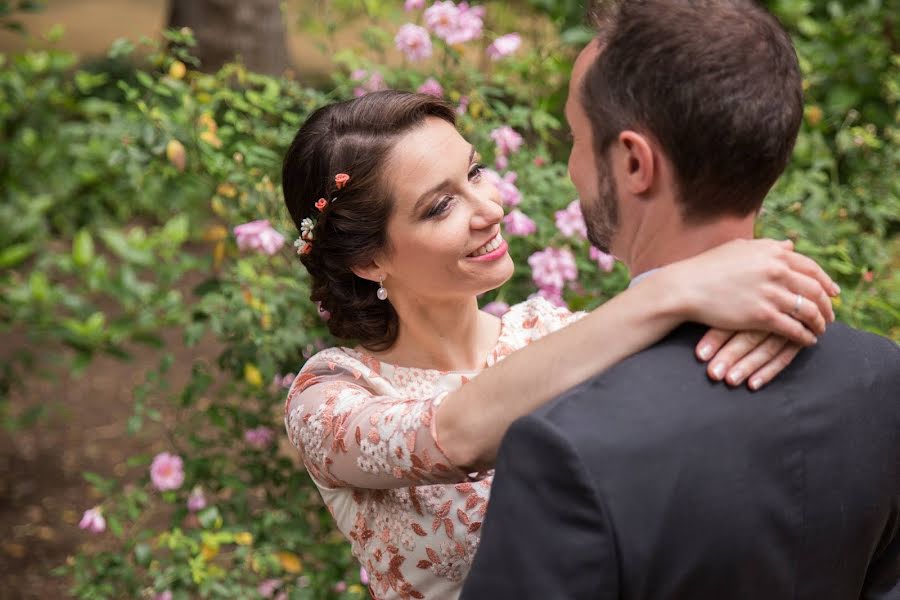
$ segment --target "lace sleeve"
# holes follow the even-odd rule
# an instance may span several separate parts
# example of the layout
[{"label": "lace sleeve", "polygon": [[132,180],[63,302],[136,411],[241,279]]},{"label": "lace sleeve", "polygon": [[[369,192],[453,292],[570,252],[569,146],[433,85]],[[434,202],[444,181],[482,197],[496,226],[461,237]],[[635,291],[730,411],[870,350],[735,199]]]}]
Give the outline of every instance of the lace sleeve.
[{"label": "lace sleeve", "polygon": [[442,393],[432,398],[402,398],[376,395],[364,382],[343,371],[320,373],[313,371],[302,373],[295,381],[287,398],[285,420],[291,443],[298,449],[309,472],[319,483],[328,487],[352,487],[383,489],[435,483],[457,483],[470,479],[465,472],[452,466],[438,445],[434,431],[434,412],[448,392]]}]

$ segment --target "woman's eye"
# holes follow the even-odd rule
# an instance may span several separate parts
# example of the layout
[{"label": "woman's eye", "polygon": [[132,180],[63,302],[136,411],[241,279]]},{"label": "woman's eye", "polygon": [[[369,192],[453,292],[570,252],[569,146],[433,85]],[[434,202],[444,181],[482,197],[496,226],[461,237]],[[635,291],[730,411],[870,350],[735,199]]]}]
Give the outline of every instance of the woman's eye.
[{"label": "woman's eye", "polygon": [[445,196],[427,213],[426,217],[429,218],[440,216],[442,214],[448,209],[451,202],[453,198],[452,196]]},{"label": "woman's eye", "polygon": [[477,181],[482,175],[485,168],[483,164],[479,163],[475,163],[470,169],[469,173],[469,177],[470,181]]}]

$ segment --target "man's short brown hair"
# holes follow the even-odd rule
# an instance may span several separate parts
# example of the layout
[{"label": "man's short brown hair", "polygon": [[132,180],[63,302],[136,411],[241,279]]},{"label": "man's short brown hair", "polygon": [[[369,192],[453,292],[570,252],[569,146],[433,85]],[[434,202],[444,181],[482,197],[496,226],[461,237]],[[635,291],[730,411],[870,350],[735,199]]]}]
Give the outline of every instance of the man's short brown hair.
[{"label": "man's short brown hair", "polygon": [[696,222],[726,215],[745,216],[757,210],[789,160],[803,113],[802,81],[798,61],[789,36],[774,17],[753,0],[622,0],[599,3],[594,10],[601,52],[585,76],[580,99],[591,122],[596,154],[599,161],[622,130],[631,129],[656,139],[674,166],[685,217]]}]

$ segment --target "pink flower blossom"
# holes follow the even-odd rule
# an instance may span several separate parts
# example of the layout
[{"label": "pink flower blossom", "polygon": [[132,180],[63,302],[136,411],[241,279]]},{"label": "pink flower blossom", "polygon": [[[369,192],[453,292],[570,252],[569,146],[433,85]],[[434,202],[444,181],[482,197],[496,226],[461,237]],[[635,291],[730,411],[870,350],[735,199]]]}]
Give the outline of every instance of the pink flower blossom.
[{"label": "pink flower blossom", "polygon": [[498,317],[502,317],[505,313],[509,311],[510,307],[507,303],[500,301],[493,301],[484,306],[481,310],[488,313]]},{"label": "pink flower blossom", "polygon": [[281,580],[272,578],[263,581],[258,585],[257,592],[264,598],[272,598],[275,592],[280,588],[282,584]]},{"label": "pink flower blossom", "polygon": [[451,45],[461,44],[481,37],[483,30],[484,7],[470,7],[465,1],[456,6],[451,0],[437,1],[423,13],[426,27],[438,37]]},{"label": "pink flower blossom", "polygon": [[459,103],[456,109],[456,115],[462,115],[466,113],[469,103],[470,102],[468,96],[461,96]]},{"label": "pink flower blossom", "polygon": [[206,508],[207,504],[206,498],[201,488],[195,487],[190,494],[187,500],[187,507],[190,512],[197,512]]},{"label": "pink flower blossom", "polygon": [[461,2],[458,6],[459,12],[455,29],[452,34],[444,39],[448,44],[453,45],[459,44],[478,39],[482,36],[483,30],[483,18],[485,14],[485,8],[482,6],[470,7],[467,2]]},{"label": "pink flower blossom", "polygon": [[259,426],[245,431],[244,436],[245,441],[251,446],[260,450],[264,449],[270,445],[274,439],[274,433],[270,428],[263,426]]},{"label": "pink flower blossom", "polygon": [[501,177],[497,172],[490,169],[485,169],[484,174],[488,181],[495,186],[500,194],[503,205],[513,207],[517,206],[522,201],[521,193],[516,186],[517,173],[513,171],[509,171]]},{"label": "pink flower blossom", "polygon": [[509,167],[509,162],[507,156],[502,154],[497,154],[495,161],[495,165],[498,170],[505,170]]},{"label": "pink flower blossom", "polygon": [[354,90],[355,97],[361,97],[371,92],[380,91],[388,89],[382,75],[378,72],[370,73],[364,69],[357,69],[351,73],[351,80],[360,83]]},{"label": "pink flower blossom", "polygon": [[236,238],[239,249],[244,250],[258,250],[270,256],[278,252],[285,243],[285,238],[279,233],[271,227],[268,220],[256,220],[233,227],[233,231]]},{"label": "pink flower blossom", "polygon": [[359,573],[360,580],[361,585],[369,585],[370,579],[368,573],[364,567],[360,567],[360,575]]},{"label": "pink flower blossom", "polygon": [[610,272],[613,268],[616,260],[614,256],[606,253],[591,245],[589,253],[590,258],[598,263],[599,268],[605,272]]},{"label": "pink flower blossom", "polygon": [[432,54],[432,43],[431,38],[427,30],[422,27],[411,23],[402,25],[395,37],[395,45],[410,61],[417,61],[429,58]]},{"label": "pink flower blossom", "polygon": [[429,77],[417,90],[418,93],[431,95],[439,98],[443,98],[444,91],[443,88],[439,82],[433,78]]},{"label": "pink flower blossom", "polygon": [[408,12],[414,10],[420,9],[424,7],[425,0],[405,0],[404,6],[404,10]]},{"label": "pink flower blossom", "polygon": [[295,377],[295,373],[288,373],[283,376],[278,374],[274,375],[271,385],[272,388],[280,388],[289,389],[291,386]]},{"label": "pink flower blossom", "polygon": [[100,507],[94,507],[85,511],[79,524],[79,528],[89,531],[92,533],[102,533],[106,528],[106,521],[102,514]]},{"label": "pink flower blossom", "polygon": [[570,237],[577,235],[583,239],[587,239],[587,230],[583,215],[580,206],[580,201],[576,199],[569,204],[566,209],[555,212],[555,222],[556,226],[563,235]]},{"label": "pink flower blossom", "polygon": [[559,307],[567,307],[565,300],[563,298],[560,290],[553,288],[540,288],[536,294],[529,296],[529,298],[538,297],[542,297],[548,300],[552,304]]},{"label": "pink flower blossom", "polygon": [[522,136],[509,126],[502,126],[490,132],[490,138],[495,141],[497,153],[505,156],[518,151],[524,142]]},{"label": "pink flower blossom", "polygon": [[532,269],[532,278],[539,289],[549,288],[560,292],[567,281],[575,281],[578,275],[575,259],[570,250],[550,247],[533,254],[528,258],[528,262]]},{"label": "pink flower blossom", "polygon": [[509,56],[517,51],[521,45],[521,36],[517,33],[510,33],[497,38],[486,50],[488,56],[495,61],[505,57]]},{"label": "pink flower blossom", "polygon": [[517,209],[514,209],[503,218],[503,225],[507,234],[513,236],[527,236],[535,233],[537,229],[535,222],[524,213]]},{"label": "pink flower blossom", "polygon": [[166,590],[154,596],[154,600],[171,600],[173,599],[173,595],[171,591],[170,590]]},{"label": "pink flower blossom", "polygon": [[345,581],[338,581],[334,586],[334,591],[337,593],[342,593],[346,591],[347,589],[347,585]]},{"label": "pink flower blossom", "polygon": [[167,452],[162,452],[154,457],[151,466],[150,471],[152,483],[158,490],[163,491],[178,489],[182,484],[184,480],[183,462],[179,456],[171,454]]}]

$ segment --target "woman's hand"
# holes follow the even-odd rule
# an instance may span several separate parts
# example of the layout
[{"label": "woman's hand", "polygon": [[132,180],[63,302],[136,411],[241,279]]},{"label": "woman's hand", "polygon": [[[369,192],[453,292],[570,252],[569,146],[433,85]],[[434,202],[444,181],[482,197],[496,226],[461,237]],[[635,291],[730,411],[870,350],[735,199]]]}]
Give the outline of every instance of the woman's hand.
[{"label": "woman's hand", "polygon": [[661,272],[670,278],[672,289],[682,296],[679,303],[686,319],[730,331],[761,331],[778,335],[802,346],[813,345],[834,317],[830,297],[839,294],[839,288],[815,261],[793,251],[793,244],[789,241],[762,240],[734,240],[694,257],[665,267]]},{"label": "woman's hand", "polygon": [[783,337],[757,331],[736,332],[711,328],[696,346],[696,355],[704,362],[708,361],[707,374],[714,381],[723,381],[732,386],[738,386],[746,381],[749,388],[754,391],[769,383],[791,363],[801,348],[798,344],[789,341]]}]

